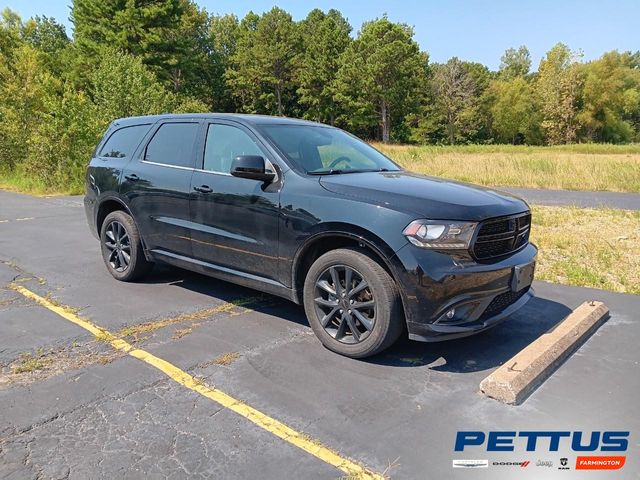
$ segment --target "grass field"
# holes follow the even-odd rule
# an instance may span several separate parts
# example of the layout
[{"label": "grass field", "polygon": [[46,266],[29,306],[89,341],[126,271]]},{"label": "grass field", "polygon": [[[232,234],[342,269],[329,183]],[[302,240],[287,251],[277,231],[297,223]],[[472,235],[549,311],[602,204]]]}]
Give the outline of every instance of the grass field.
[{"label": "grass field", "polygon": [[64,190],[48,188],[42,181],[25,178],[14,173],[2,173],[0,170],[0,189],[39,196],[44,195],[68,195],[83,194],[84,190],[77,186],[69,186],[69,188]]},{"label": "grass field", "polygon": [[539,248],[539,254],[536,275],[536,279],[569,285],[590,287],[626,293],[640,294],[640,212],[604,209],[588,209],[572,207],[550,207],[534,206],[531,239]]},{"label": "grass field", "polygon": [[640,144],[626,145],[585,144],[553,147],[540,147],[496,145],[444,146],[425,146],[385,145],[377,143],[373,145],[404,167],[415,172],[490,186],[503,186],[598,191],[640,192]]}]

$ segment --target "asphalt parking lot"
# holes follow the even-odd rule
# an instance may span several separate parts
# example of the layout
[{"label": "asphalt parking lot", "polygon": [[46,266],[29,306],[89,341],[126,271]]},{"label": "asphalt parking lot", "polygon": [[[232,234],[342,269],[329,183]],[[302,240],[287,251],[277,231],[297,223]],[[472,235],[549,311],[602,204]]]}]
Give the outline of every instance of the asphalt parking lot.
[{"label": "asphalt parking lot", "polygon": [[[8,287],[14,281],[38,295],[74,309],[74,314],[88,319],[134,345],[319,442],[345,458],[395,479],[442,478],[581,478],[576,471],[556,470],[561,457],[576,457],[566,444],[557,452],[490,453],[477,450],[461,455],[452,451],[457,430],[519,430],[631,431],[625,468],[615,472],[589,472],[589,478],[639,478],[640,386],[640,297],[535,282],[536,297],[506,323],[482,335],[449,343],[429,344],[401,341],[388,352],[365,361],[350,360],[325,350],[311,332],[301,308],[287,301],[177,269],[158,268],[143,283],[125,284],[113,280],[102,263],[97,242],[88,231],[80,197],[37,198],[0,191],[0,478],[299,478],[312,479],[341,478],[345,473],[214,401],[179,384],[164,373],[98,340],[81,328]],[[575,306],[592,299],[604,301],[611,309],[611,318],[520,407],[507,406],[479,395],[477,386],[488,373],[566,316]],[[492,461],[530,460],[528,468],[494,466],[473,472],[452,468],[453,458],[488,458]],[[535,466],[537,460],[554,461],[552,468]],[[34,359],[44,363],[44,368],[31,368]]]}]

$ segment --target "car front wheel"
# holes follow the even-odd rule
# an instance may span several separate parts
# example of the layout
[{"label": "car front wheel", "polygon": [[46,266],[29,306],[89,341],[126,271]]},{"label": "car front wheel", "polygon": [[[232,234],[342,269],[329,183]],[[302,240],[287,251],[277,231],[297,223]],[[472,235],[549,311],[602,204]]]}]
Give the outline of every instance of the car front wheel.
[{"label": "car front wheel", "polygon": [[305,280],[303,293],[305,310],[310,324],[316,335],[327,348],[343,355],[355,358],[364,358],[380,352],[394,343],[402,332],[403,318],[401,304],[396,285],[390,275],[378,262],[362,251],[355,249],[346,248],[331,251],[318,258],[310,268]]}]

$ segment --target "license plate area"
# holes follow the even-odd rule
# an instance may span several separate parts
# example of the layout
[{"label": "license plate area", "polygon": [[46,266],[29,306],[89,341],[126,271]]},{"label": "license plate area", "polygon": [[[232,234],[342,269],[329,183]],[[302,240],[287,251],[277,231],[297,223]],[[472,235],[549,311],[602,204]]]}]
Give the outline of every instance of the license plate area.
[{"label": "license plate area", "polygon": [[535,262],[530,262],[532,263],[522,265],[518,265],[514,267],[511,282],[511,287],[512,291],[517,292],[525,288],[529,287],[532,283],[534,276],[535,266]]}]

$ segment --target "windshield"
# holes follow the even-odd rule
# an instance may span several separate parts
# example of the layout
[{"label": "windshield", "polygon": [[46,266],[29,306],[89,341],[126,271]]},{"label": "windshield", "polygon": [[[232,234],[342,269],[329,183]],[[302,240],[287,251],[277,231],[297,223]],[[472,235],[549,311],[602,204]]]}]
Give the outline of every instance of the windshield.
[{"label": "windshield", "polygon": [[317,175],[379,171],[396,171],[401,170],[397,165],[366,143],[336,128],[306,125],[284,125],[266,125],[261,128],[269,138],[290,161],[309,174]]}]

